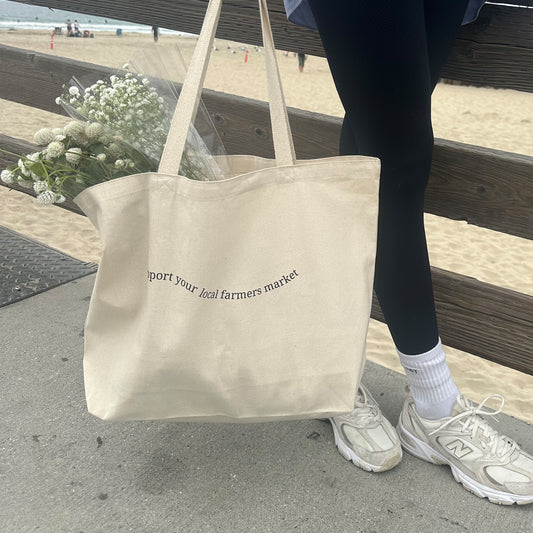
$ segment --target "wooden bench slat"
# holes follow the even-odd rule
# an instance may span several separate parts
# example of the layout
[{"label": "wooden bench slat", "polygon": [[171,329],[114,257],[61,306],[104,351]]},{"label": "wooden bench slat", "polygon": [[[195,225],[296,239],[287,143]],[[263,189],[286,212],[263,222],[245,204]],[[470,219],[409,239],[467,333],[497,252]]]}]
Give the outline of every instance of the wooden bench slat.
[{"label": "wooden bench slat", "polygon": [[73,76],[81,80],[86,79],[92,83],[117,71],[107,67],[84,62],[76,61],[4,45],[0,45],[0,97],[15,102],[58,114],[66,114],[60,106],[55,103],[55,99],[62,93],[63,87]]},{"label": "wooden bench slat", "polygon": [[[434,154],[432,172],[426,196],[426,212],[458,220],[465,220],[472,224],[533,240],[533,157],[526,156],[437,139]],[[0,45],[0,97],[45,110],[59,113],[64,110],[54,102],[65,84],[73,76],[93,82],[114,72],[114,69]],[[270,158],[273,152],[268,105],[264,102],[204,89],[203,99],[217,127],[228,153],[248,153]],[[316,158],[337,155],[341,119],[295,109],[288,109],[298,158]]]},{"label": "wooden bench slat", "polygon": [[[482,282],[463,275],[432,267],[432,274],[440,335],[444,344],[529,374],[533,374],[533,359],[530,354],[533,343],[533,296],[527,295]],[[372,317],[380,321],[384,320],[376,298],[373,299]]]},{"label": "wooden bench slat", "polygon": [[[468,83],[533,91],[533,79],[530,68],[533,61],[533,33],[529,31],[533,22],[533,10],[499,5],[485,5],[479,18],[475,23],[464,26],[461,30],[453,52],[444,73],[444,77]],[[200,30],[206,5],[206,1],[190,0],[176,0],[172,2],[163,2],[155,0],[77,0],[74,10],[78,12],[148,25],[156,24],[163,28],[198,34]],[[217,37],[255,45],[262,45],[256,0],[225,0]],[[293,50],[298,42],[298,48],[312,55],[324,56],[318,33],[289,23],[286,18],[282,0],[269,0],[269,10],[277,49]],[[70,0],[15,0],[23,3],[72,10],[74,6]]]}]

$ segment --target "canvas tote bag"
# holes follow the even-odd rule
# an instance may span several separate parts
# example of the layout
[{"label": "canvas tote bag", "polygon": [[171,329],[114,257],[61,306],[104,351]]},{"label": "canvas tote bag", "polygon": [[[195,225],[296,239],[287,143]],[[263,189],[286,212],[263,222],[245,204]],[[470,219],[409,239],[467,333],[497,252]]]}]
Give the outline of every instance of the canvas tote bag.
[{"label": "canvas tote bag", "polygon": [[194,116],[220,11],[221,0],[210,1],[197,47],[183,87],[158,173],[150,173],[128,176],[91,187],[77,196],[76,201],[100,233],[103,250],[85,327],[84,373],[88,410],[99,418],[110,420],[164,419],[169,420],[245,422],[330,416],[352,410],[363,362],[371,302],[377,227],[379,161],[373,158],[350,156],[296,162],[265,2],[260,0],[276,160],[243,155],[227,157],[225,170],[232,178],[202,183],[177,175],[189,124]]}]

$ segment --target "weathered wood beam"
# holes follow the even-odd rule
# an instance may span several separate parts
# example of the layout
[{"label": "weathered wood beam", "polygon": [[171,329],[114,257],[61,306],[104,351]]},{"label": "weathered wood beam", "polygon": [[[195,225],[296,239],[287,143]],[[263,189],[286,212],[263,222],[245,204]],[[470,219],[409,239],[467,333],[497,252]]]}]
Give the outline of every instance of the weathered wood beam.
[{"label": "weathered wood beam", "polygon": [[[533,357],[531,357],[531,346],[533,346],[533,296],[527,295],[482,282],[466,276],[432,267],[432,274],[440,335],[444,344],[526,373],[533,374]],[[378,302],[374,297],[372,308],[372,318],[384,321]]]},{"label": "weathered wood beam", "polygon": [[[483,148],[450,141],[437,140],[434,153],[432,173],[426,197],[427,212],[526,238],[533,239],[533,157]],[[109,68],[0,45],[0,97],[45,110],[59,113],[64,112],[54,101],[72,75],[91,83],[115,71]],[[203,100],[221,136],[228,153],[249,153],[266,157],[272,157],[272,149],[270,120],[267,103],[204,89]],[[337,155],[341,119],[295,109],[289,109],[297,156],[304,159]]]},{"label": "weathered wood beam", "polygon": [[70,60],[14,47],[0,45],[0,97],[15,102],[58,114],[67,114],[54,101],[62,92],[64,86],[73,76],[90,84],[117,71],[115,69],[84,62]]},{"label": "weathered wood beam", "polygon": [[[443,77],[469,83],[528,91],[533,91],[533,78],[530,67],[533,62],[533,10],[499,5],[485,5],[477,21],[462,28],[449,61],[443,72]],[[161,27],[197,34],[200,30],[206,5],[206,1],[190,0],[15,0],[23,3],[44,6],[150,25],[157,24]],[[256,0],[226,0],[223,5],[221,20],[217,37],[257,45],[262,45]],[[269,8],[275,41],[278,49],[291,50],[303,50],[312,55],[324,56],[318,33],[287,22],[282,0],[269,0]]]},{"label": "weathered wood beam", "polygon": [[[472,278],[449,272],[436,268],[432,268],[437,308],[442,340],[448,345],[533,375],[533,361],[530,348],[533,344],[533,297],[478,281]],[[27,153],[37,150],[38,146],[0,134],[0,148],[16,153]],[[0,168],[17,161],[15,157],[0,153]],[[372,317],[384,321],[378,303],[374,297]],[[59,205],[73,212],[83,214],[71,200]],[[32,190],[14,186],[16,190],[35,196]]]},{"label": "weathered wood beam", "polygon": [[463,220],[475,225],[528,239],[533,239],[533,157],[450,141],[437,139],[433,155],[431,174],[426,193],[425,212],[457,220]]}]

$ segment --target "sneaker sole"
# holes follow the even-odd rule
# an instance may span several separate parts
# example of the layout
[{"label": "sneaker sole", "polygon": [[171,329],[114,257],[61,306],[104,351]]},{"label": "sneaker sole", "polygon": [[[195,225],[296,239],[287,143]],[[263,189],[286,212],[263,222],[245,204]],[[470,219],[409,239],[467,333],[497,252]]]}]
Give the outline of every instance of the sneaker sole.
[{"label": "sneaker sole", "polygon": [[401,449],[398,457],[392,457],[382,465],[374,465],[365,461],[355,454],[353,450],[347,446],[339,436],[338,430],[334,423],[330,423],[333,429],[335,444],[340,454],[347,460],[352,462],[356,466],[366,471],[379,472],[389,470],[396,466],[401,461],[402,457]]},{"label": "sneaker sole", "polygon": [[522,505],[533,503],[533,496],[528,496],[501,492],[481,484],[461,471],[458,467],[437,451],[405,429],[401,422],[401,417],[396,428],[403,448],[414,456],[425,461],[438,465],[446,465],[450,467],[455,481],[459,483],[468,491],[481,498],[486,498],[492,503],[503,505]]}]

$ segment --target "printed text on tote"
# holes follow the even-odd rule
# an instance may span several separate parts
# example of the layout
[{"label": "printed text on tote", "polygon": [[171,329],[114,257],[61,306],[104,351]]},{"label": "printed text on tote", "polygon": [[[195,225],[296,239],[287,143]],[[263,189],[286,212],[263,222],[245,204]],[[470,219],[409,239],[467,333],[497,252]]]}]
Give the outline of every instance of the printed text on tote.
[{"label": "printed text on tote", "polygon": [[177,274],[169,272],[161,272],[147,271],[148,279],[149,283],[158,282],[166,282],[189,292],[200,298],[209,299],[236,300],[246,300],[272,291],[287,285],[299,275],[295,269],[288,274],[276,280],[254,289],[238,291],[231,291],[224,288],[217,288],[215,289],[197,286]]}]

